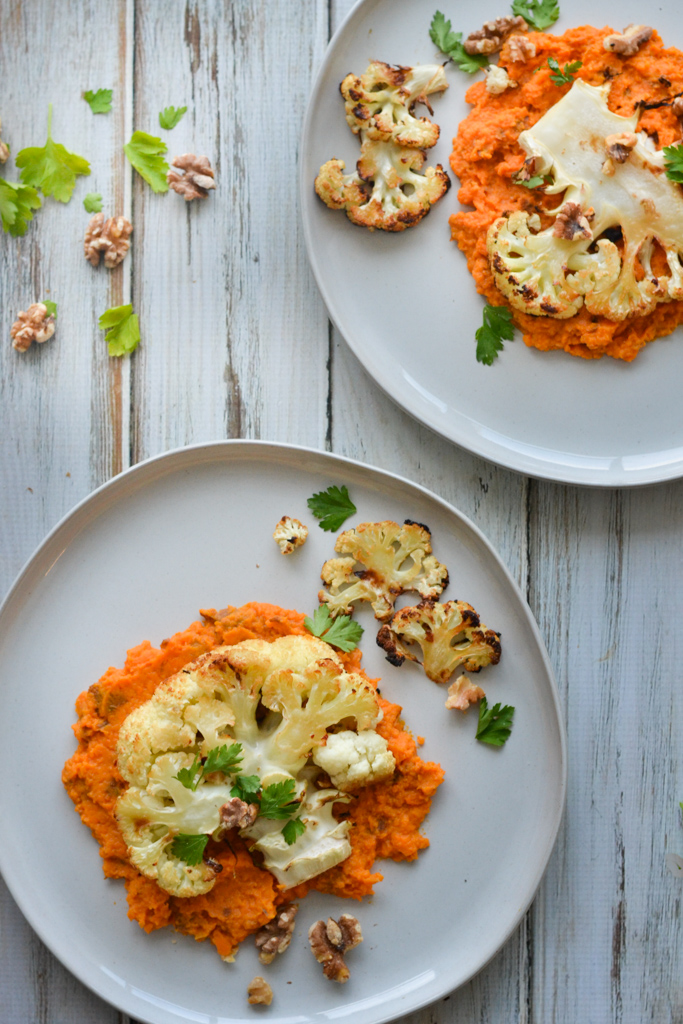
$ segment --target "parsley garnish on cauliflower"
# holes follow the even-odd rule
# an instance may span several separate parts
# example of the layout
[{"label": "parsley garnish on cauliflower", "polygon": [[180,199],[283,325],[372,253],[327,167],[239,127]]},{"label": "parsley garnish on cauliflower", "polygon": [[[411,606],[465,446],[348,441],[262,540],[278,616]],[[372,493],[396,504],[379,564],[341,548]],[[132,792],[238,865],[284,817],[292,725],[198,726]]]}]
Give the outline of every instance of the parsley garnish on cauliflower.
[{"label": "parsley garnish on cauliflower", "polygon": [[392,520],[362,524],[339,535],[335,544],[335,550],[346,557],[330,559],[322,566],[321,577],[328,589],[320,589],[318,597],[321,604],[326,603],[331,615],[351,614],[355,603],[361,601],[369,601],[378,620],[385,621],[392,615],[396,598],[405,591],[415,591],[425,598],[436,598],[448,584],[448,570],[431,553],[431,534],[428,527],[407,519],[402,526]]},{"label": "parsley garnish on cauliflower", "polygon": [[[256,639],[213,650],[160,684],[152,698],[129,714],[121,729],[118,744],[118,768],[128,787],[117,802],[116,815],[132,864],[174,896],[194,896],[211,890],[216,873],[211,861],[179,856],[192,836],[205,846],[207,837],[222,840],[229,821],[243,820],[240,833],[251,847],[262,853],[264,865],[286,888],[296,885],[343,861],[351,852],[348,821],[336,821],[332,804],[346,798],[340,790],[389,777],[396,766],[385,740],[373,731],[381,717],[376,691],[363,675],[347,671],[331,646],[312,636],[286,636],[270,642]],[[360,745],[333,773],[333,785],[327,785],[316,760],[338,726]],[[237,809],[235,797],[247,797],[258,802]]]},{"label": "parsley garnish on cauliflower", "polygon": [[431,113],[427,96],[447,89],[443,65],[391,66],[381,62],[372,62],[362,76],[348,75],[340,85],[348,124],[361,141],[361,155],[354,173],[344,175],[345,161],[334,158],[323,164],[315,181],[316,193],[329,208],[345,210],[351,222],[374,230],[401,231],[421,220],[450,186],[450,180],[441,165],[422,169],[426,158],[424,150],[433,146],[439,138],[439,127],[428,119],[415,117],[412,112],[417,101],[426,104]]},{"label": "parsley garnish on cauliflower", "polygon": [[[589,312],[616,322],[651,312],[658,303],[683,299],[683,191],[665,175],[664,155],[645,133],[635,131],[641,110],[627,118],[610,111],[607,105],[610,84],[594,87],[580,80],[534,126],[519,135],[519,143],[527,154],[526,170],[549,181],[545,194],[563,194],[552,224],[543,230],[538,216],[519,211],[498,218],[489,229],[487,243],[490,264],[496,286],[515,308],[530,314],[562,319],[574,316],[584,303]],[[651,262],[656,245],[663,249],[669,273],[655,276]],[[605,234],[616,229],[621,233],[620,245]]]}]

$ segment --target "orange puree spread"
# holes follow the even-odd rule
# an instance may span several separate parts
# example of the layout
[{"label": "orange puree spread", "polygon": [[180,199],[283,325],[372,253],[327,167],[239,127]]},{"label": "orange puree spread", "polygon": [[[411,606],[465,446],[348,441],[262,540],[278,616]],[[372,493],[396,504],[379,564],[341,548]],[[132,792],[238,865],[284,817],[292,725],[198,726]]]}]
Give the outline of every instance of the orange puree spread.
[{"label": "orange puree spread", "polygon": [[[667,104],[644,110],[637,129],[650,135],[658,149],[681,142],[681,123],[671,110],[672,99],[683,92],[683,52],[665,47],[656,32],[633,56],[621,57],[603,48],[603,38],[614,30],[581,26],[558,36],[535,32],[528,35],[536,47],[536,56],[520,64],[511,61],[508,42],[501,52],[500,63],[519,86],[491,96],[482,81],[472,85],[465,96],[473,109],[460,125],[451,156],[451,167],[461,180],[460,203],[473,209],[457,213],[450,218],[452,237],[464,253],[478,290],[494,306],[506,302],[496,286],[489,268],[486,246],[487,229],[497,217],[519,210],[540,214],[543,227],[551,223],[545,211],[557,209],[561,198],[513,183],[512,178],[521,168],[525,155],[517,141],[519,134],[536,123],[571,87],[552,84],[547,59],[554,56],[561,68],[580,59],[582,66],[575,76],[594,86],[611,81],[608,108],[623,116],[632,115],[638,103]],[[631,362],[647,342],[672,332],[683,320],[683,301],[662,302],[646,315],[630,317],[619,322],[591,314],[583,306],[575,316],[565,319],[530,315],[514,308],[513,317],[527,345],[543,350],[559,349],[589,359],[607,355]],[[668,273],[662,251],[656,250],[652,266],[656,274]]]},{"label": "orange puree spread", "polygon": [[[397,763],[394,778],[367,787],[348,804],[338,804],[340,815],[350,815],[352,854],[346,861],[294,889],[282,890],[273,876],[254,861],[243,841],[232,831],[227,842],[209,842],[206,853],[223,866],[212,889],[204,895],[187,898],[172,897],[130,864],[114,814],[116,801],[125,785],[116,767],[116,748],[119,729],[130,712],[151,697],[159,683],[217,645],[230,645],[255,637],[271,640],[284,635],[305,633],[302,614],[267,604],[251,603],[239,608],[201,611],[202,619],[163,642],[158,650],[147,641],[130,650],[123,669],[111,668],[76,700],[78,749],[63,768],[63,782],[80,816],[99,843],[105,877],[124,878],[128,894],[128,916],[149,932],[169,924],[199,940],[210,939],[222,957],[231,957],[242,940],[275,916],[277,905],[301,897],[311,889],[358,899],[372,893],[373,885],[383,877],[372,870],[375,859],[412,860],[430,843],[419,831],[444,772],[438,764],[423,761],[416,753],[416,743],[399,718],[401,708],[379,697],[385,715],[376,730],[385,737]],[[360,651],[340,655],[348,670],[360,671]]]}]

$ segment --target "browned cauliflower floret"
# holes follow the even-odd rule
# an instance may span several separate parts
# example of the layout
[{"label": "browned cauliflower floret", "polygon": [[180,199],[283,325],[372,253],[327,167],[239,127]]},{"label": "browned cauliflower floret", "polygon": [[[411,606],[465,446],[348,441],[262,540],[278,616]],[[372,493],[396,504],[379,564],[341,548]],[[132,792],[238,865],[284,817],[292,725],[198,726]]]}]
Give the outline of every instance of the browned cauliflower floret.
[{"label": "browned cauliflower floret", "polygon": [[322,581],[330,588],[319,592],[319,602],[328,604],[331,616],[352,613],[356,601],[369,601],[378,619],[385,621],[392,615],[396,598],[404,591],[415,591],[425,598],[436,598],[448,583],[448,570],[431,555],[431,532],[423,525],[407,519],[402,526],[392,521],[364,523],[339,535],[334,550],[348,557],[332,559],[324,564],[321,573]]},{"label": "browned cauliflower floret", "polygon": [[376,642],[384,649],[391,664],[399,666],[407,659],[418,662],[418,658],[408,647],[418,643],[422,651],[422,664],[427,676],[437,683],[445,683],[459,665],[471,672],[477,672],[486,665],[499,663],[501,653],[500,635],[480,623],[479,617],[473,608],[465,602],[451,601],[442,604],[428,599],[413,607],[403,608],[395,614],[390,624],[381,627]]},{"label": "browned cauliflower floret", "polygon": [[424,149],[435,145],[439,137],[439,126],[425,118],[414,118],[412,111],[416,103],[423,102],[432,113],[427,96],[448,89],[443,65],[419,65],[415,67],[393,66],[374,60],[361,77],[350,74],[341,82],[340,90],[344,98],[347,122],[354,133],[364,132],[364,137],[374,141],[392,141],[399,145]]},{"label": "browned cauliflower floret", "polygon": [[361,148],[361,156],[354,174],[344,175],[345,162],[334,158],[323,165],[315,181],[316,192],[329,208],[345,210],[350,220],[357,225],[394,232],[401,231],[415,224],[427,214],[432,206],[450,188],[450,180],[441,165],[430,167],[420,174],[426,156],[421,149],[401,147],[391,142],[365,140]]}]

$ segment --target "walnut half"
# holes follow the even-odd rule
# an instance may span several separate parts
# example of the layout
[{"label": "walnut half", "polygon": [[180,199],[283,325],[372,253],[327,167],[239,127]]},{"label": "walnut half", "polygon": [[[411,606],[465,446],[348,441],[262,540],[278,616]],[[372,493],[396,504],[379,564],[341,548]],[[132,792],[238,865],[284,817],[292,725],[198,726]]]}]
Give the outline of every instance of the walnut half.
[{"label": "walnut half", "polygon": [[[185,154],[174,159],[172,167],[167,174],[167,180],[171,188],[179,194],[184,196],[185,201],[189,202],[197,198],[207,198],[209,190],[215,189],[214,173],[207,156],[198,157],[193,154]],[[183,175],[177,172],[184,171]]]},{"label": "walnut half", "polygon": [[351,976],[344,959],[344,953],[363,941],[361,927],[357,919],[351,915],[344,914],[336,921],[330,918],[326,921],[318,920],[309,930],[309,939],[311,950],[317,961],[323,965],[323,973],[329,979],[344,984]]},{"label": "walnut half", "polygon": [[258,930],[255,937],[255,943],[259,953],[259,959],[261,963],[268,964],[274,960],[276,955],[284,952],[290,944],[295,925],[295,918],[298,911],[298,905],[291,903],[286,903],[280,907],[275,917]]},{"label": "walnut half", "polygon": [[526,21],[520,16],[515,17],[507,16],[484,23],[482,29],[472,33],[468,36],[463,45],[466,52],[472,55],[479,54],[492,54],[500,51],[507,38],[514,32],[525,32],[528,28]]},{"label": "walnut half", "polygon": [[247,990],[249,1004],[256,1005],[269,1005],[272,1003],[273,993],[269,984],[261,976],[255,976],[249,984]]},{"label": "walnut half", "polygon": [[624,57],[632,56],[651,38],[653,31],[651,27],[644,25],[630,24],[620,33],[616,33],[606,36],[603,41],[603,48]]},{"label": "walnut half", "polygon": [[[4,164],[8,160],[10,153],[9,146],[0,139],[0,164]],[[0,132],[2,127],[2,123],[0,120]]]},{"label": "walnut half", "polygon": [[12,345],[17,351],[24,352],[31,346],[32,342],[42,343],[48,340],[55,332],[55,315],[49,315],[45,303],[34,303],[25,311],[20,311],[17,319],[11,328]]},{"label": "walnut half", "polygon": [[95,214],[91,219],[86,229],[84,241],[84,256],[94,266],[99,266],[101,255],[104,252],[104,264],[108,269],[112,269],[122,262],[130,246],[130,236],[133,230],[131,223],[123,216],[105,219],[102,212]]}]

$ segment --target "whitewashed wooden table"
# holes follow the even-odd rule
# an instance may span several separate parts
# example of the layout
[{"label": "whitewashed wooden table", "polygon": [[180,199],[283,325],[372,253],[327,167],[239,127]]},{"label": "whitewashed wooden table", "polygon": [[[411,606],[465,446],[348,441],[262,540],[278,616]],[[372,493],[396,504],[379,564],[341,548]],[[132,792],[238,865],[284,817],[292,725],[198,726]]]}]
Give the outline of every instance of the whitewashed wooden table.
[{"label": "whitewashed wooden table", "polygon": [[[331,450],[402,474],[432,489],[471,517],[497,547],[528,597],[557,674],[569,735],[569,789],[565,823],[537,898],[515,936],[475,981],[413,1017],[445,1024],[634,1024],[683,1022],[682,881],[666,871],[666,853],[683,853],[679,800],[683,798],[683,631],[682,482],[627,491],[589,490],[535,481],[478,460],[410,420],[377,389],[331,326],[308,267],[298,210],[297,151],[309,87],[331,34],[352,5],[342,0],[0,0],[3,135],[14,151],[44,139],[48,102],[54,103],[54,137],[93,163],[86,190],[101,192],[108,213],[130,211],[134,225],[132,251],[118,270],[92,270],[79,244],[87,221],[80,189],[68,207],[48,200],[21,240],[2,235],[0,269],[0,597],[5,594],[27,558],[61,517],[99,485],[136,462],[180,445],[224,438],[261,438]],[[78,983],[37,939],[3,886],[0,890],[0,1023],[5,1024],[123,1024],[124,1017]],[[129,168],[120,149],[134,127],[157,133],[157,112],[171,103],[189,108],[168,141],[172,151],[209,154],[220,185],[205,205],[155,195]],[[18,310],[47,296],[60,304],[55,340],[20,356],[10,347],[9,328]],[[110,360],[96,318],[108,307],[132,300],[141,320],[142,344],[132,359]],[[94,117],[80,94],[102,86],[114,87],[114,113]],[[36,821],[36,849],[46,850]]]}]

